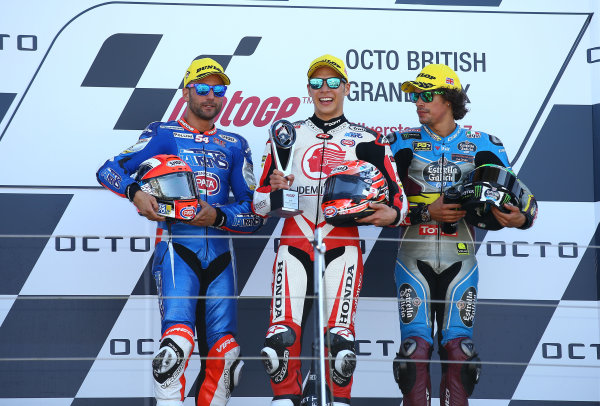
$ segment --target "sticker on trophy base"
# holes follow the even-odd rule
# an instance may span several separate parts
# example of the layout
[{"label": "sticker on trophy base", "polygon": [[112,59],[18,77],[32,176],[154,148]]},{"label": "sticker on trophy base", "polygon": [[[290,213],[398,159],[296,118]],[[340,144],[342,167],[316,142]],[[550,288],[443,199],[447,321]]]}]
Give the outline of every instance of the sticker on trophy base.
[{"label": "sticker on trophy base", "polygon": [[288,218],[302,213],[302,210],[299,210],[299,196],[297,191],[281,189],[270,193],[272,211],[268,213],[270,217],[277,217]]},{"label": "sticker on trophy base", "polygon": [[[294,148],[296,140],[296,132],[293,124],[285,120],[279,120],[272,124],[269,130],[269,135],[271,140],[272,156],[275,161],[276,168],[282,172],[284,177],[288,176],[291,172],[294,153]],[[294,216],[303,212],[299,208],[298,191],[280,189],[270,194],[271,204],[271,211],[268,216],[285,218]]]}]

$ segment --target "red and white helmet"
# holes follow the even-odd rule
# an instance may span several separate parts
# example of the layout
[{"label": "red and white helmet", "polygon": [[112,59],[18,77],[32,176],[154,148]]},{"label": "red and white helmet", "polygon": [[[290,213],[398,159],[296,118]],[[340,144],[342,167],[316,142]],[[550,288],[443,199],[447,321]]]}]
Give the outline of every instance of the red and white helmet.
[{"label": "red and white helmet", "polygon": [[371,215],[375,211],[369,208],[369,202],[386,203],[390,200],[387,182],[382,173],[371,163],[360,160],[344,162],[333,170],[325,182],[325,188],[321,206],[326,222],[335,226],[355,226],[359,225],[355,220]]},{"label": "red and white helmet", "polygon": [[190,220],[195,217],[198,204],[198,196],[194,174],[190,167],[179,156],[162,154],[155,156],[141,163],[134,179],[140,184],[141,190],[155,197],[158,203],[158,214],[165,217],[180,220]]}]

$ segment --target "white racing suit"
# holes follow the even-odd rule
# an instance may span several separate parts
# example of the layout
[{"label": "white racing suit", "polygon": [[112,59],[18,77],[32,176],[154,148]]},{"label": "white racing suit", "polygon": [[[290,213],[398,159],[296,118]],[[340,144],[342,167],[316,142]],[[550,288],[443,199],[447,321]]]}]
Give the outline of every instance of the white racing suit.
[{"label": "white racing suit", "polygon": [[[285,219],[280,243],[273,269],[270,327],[267,333],[263,354],[274,394],[273,405],[298,405],[302,392],[301,364],[300,360],[302,331],[311,302],[305,296],[313,294],[313,239],[316,226],[321,229],[326,247],[323,287],[327,325],[325,331],[326,357],[334,358],[326,369],[328,386],[334,397],[335,404],[350,404],[352,377],[355,366],[354,339],[354,321],[358,297],[362,285],[363,265],[357,227],[335,227],[325,222],[320,208],[326,178],[334,168],[344,161],[360,159],[372,163],[385,175],[390,191],[390,205],[397,213],[393,226],[399,226],[406,214],[406,201],[401,184],[398,180],[395,163],[386,139],[371,130],[348,122],[343,115],[325,123],[314,116],[309,119],[293,123],[297,133],[291,173],[296,177],[291,188],[299,192],[299,207],[304,213]],[[265,217],[271,210],[269,175],[276,169],[269,140],[263,160],[263,169],[259,186],[254,195],[253,212]]]}]

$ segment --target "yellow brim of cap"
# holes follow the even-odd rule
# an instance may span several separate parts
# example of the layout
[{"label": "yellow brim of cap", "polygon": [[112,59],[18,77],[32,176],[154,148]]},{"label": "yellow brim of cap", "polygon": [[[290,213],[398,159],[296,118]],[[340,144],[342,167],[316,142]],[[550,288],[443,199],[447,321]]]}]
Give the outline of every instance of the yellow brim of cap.
[{"label": "yellow brim of cap", "polygon": [[324,61],[316,63],[312,66],[311,66],[307,74],[307,75],[309,79],[312,75],[318,68],[323,67],[327,67],[331,68],[337,72],[348,82],[348,78],[345,73],[333,65]]},{"label": "yellow brim of cap", "polygon": [[230,85],[231,82],[229,78],[226,74],[222,73],[214,72],[207,72],[209,73],[198,75],[197,77],[189,79],[185,84],[186,85],[191,82],[197,80],[207,77],[211,75],[216,75],[220,77],[223,81],[224,83],[222,84],[226,85]]},{"label": "yellow brim of cap", "polygon": [[415,91],[417,89],[426,91],[429,90],[433,90],[441,88],[442,86],[430,84],[431,83],[412,81],[405,81],[401,86],[401,90],[406,93],[410,93]]}]

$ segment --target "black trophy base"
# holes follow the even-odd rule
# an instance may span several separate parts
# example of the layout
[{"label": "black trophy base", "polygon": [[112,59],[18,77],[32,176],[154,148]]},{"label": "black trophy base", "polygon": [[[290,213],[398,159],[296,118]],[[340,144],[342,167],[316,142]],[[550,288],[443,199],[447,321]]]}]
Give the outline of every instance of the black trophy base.
[{"label": "black trophy base", "polygon": [[302,213],[302,210],[299,210],[299,197],[297,191],[281,189],[270,193],[271,207],[271,211],[268,213],[270,217],[276,217],[287,218],[295,216]]}]

